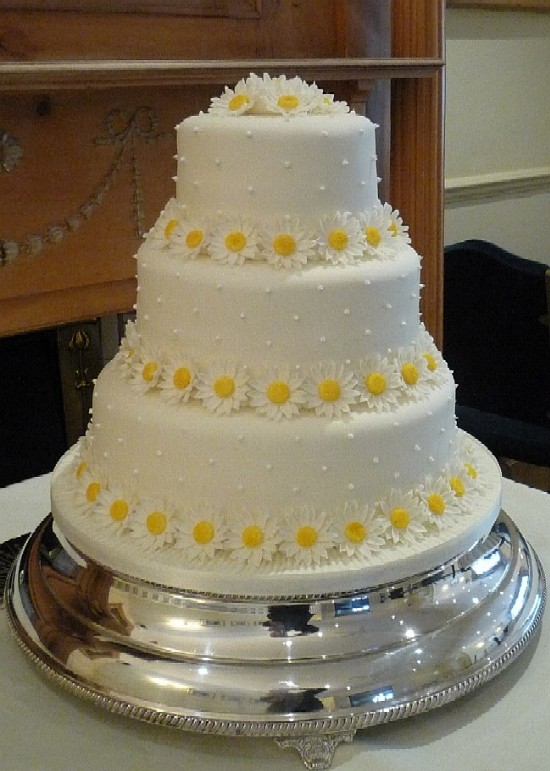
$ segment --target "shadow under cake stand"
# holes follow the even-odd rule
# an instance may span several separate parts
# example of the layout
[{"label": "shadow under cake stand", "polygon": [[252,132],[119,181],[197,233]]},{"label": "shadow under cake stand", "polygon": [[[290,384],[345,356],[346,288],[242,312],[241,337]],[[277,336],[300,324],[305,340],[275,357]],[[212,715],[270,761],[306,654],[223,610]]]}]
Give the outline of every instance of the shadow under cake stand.
[{"label": "shadow under cake stand", "polygon": [[55,683],[109,711],[140,720],[205,734],[273,737],[280,746],[297,749],[307,769],[328,769],[338,743],[351,741],[357,730],[415,715],[453,701],[496,676],[523,651],[539,627],[546,598],[545,577],[537,555],[508,516],[502,511],[489,535],[464,554],[440,566],[401,581],[335,594],[276,597],[215,595],[185,592],[144,582],[107,569],[64,546],[55,534],[50,515],[27,540],[8,577],[5,598],[11,629],[24,651]]}]

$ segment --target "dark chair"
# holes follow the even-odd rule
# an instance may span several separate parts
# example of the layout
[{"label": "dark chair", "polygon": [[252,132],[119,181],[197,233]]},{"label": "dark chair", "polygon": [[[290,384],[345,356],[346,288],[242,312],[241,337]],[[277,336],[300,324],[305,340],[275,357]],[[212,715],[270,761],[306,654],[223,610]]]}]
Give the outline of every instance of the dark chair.
[{"label": "dark chair", "polygon": [[550,339],[549,320],[550,272],[545,264],[521,258],[485,241],[469,240],[445,248],[444,263],[444,326],[443,353],[454,374],[457,385],[457,417],[459,426],[476,437],[490,448],[497,457],[508,458],[538,465],[550,465]]}]

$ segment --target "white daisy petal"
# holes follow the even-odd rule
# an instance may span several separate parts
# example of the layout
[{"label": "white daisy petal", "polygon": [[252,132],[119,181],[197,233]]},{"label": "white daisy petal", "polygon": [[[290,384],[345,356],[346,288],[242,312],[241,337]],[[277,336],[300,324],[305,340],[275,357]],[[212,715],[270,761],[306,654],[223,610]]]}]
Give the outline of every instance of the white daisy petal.
[{"label": "white daisy petal", "polygon": [[324,259],[333,264],[347,265],[356,263],[363,256],[364,246],[364,240],[359,221],[348,212],[342,213],[338,212],[333,216],[324,217],[320,224],[319,253]]},{"label": "white daisy petal", "polygon": [[289,367],[273,369],[260,378],[251,383],[250,400],[250,405],[271,420],[279,420],[283,418],[290,418],[299,415],[299,407],[305,403],[306,397],[305,392],[301,387],[303,383],[303,378],[290,375]]},{"label": "white daisy petal", "polygon": [[359,381],[360,392],[359,401],[366,404],[369,408],[381,411],[390,410],[398,406],[401,389],[401,378],[395,362],[387,359],[379,354],[375,354],[360,362],[359,367],[360,376]]},{"label": "white daisy petal", "polygon": [[224,548],[224,543],[227,536],[227,528],[220,512],[209,507],[200,506],[195,509],[183,512],[175,530],[175,548],[183,552],[186,560],[202,562],[212,558]]},{"label": "white daisy petal", "polygon": [[361,506],[355,501],[346,504],[342,512],[335,516],[336,537],[335,542],[341,552],[349,557],[356,556],[369,560],[380,551],[385,542],[383,537],[384,521],[374,510],[366,506]]},{"label": "white daisy petal", "polygon": [[162,500],[151,499],[138,502],[129,522],[131,536],[136,539],[145,550],[158,550],[173,543],[177,520],[174,506]]},{"label": "white daisy petal", "polygon": [[249,223],[238,218],[220,221],[213,227],[209,244],[209,253],[212,258],[223,264],[242,265],[247,260],[253,260],[257,258],[259,253],[259,237],[255,228]]},{"label": "white daisy petal", "polygon": [[306,392],[306,405],[315,410],[316,414],[322,416],[330,418],[339,418],[349,413],[351,405],[357,402],[359,391],[355,388],[357,380],[354,374],[344,366],[333,362],[312,368],[311,374],[304,382],[304,388]]},{"label": "white daisy petal", "polygon": [[225,546],[230,552],[231,559],[243,564],[247,564],[253,567],[257,567],[262,563],[271,562],[278,548],[279,540],[279,530],[275,519],[263,512],[246,512],[239,516],[236,522],[232,520],[229,528]]},{"label": "white daisy petal", "polygon": [[170,355],[162,367],[161,375],[159,384],[161,397],[170,404],[178,404],[187,402],[193,392],[195,386],[196,376],[195,368],[193,364],[187,360],[183,360],[174,355]]},{"label": "white daisy petal", "polygon": [[334,547],[336,535],[325,513],[321,512],[316,513],[305,508],[291,511],[287,514],[285,522],[281,529],[281,539],[280,551],[295,564],[309,566],[318,564],[327,559],[329,551]]},{"label": "white daisy petal", "polygon": [[237,365],[220,363],[212,366],[205,372],[198,375],[196,395],[203,403],[209,411],[222,415],[228,415],[232,412],[239,410],[248,400],[248,379],[245,369],[237,367]]}]

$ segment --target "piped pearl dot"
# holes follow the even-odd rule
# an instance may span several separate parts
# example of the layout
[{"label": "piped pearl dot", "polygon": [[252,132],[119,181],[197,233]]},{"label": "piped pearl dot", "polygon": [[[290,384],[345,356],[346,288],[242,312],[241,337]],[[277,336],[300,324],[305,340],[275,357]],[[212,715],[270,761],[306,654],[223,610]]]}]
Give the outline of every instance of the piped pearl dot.
[{"label": "piped pearl dot", "polygon": [[252,186],[248,186],[247,190],[249,194],[255,193],[254,192],[254,187]]},{"label": "piped pearl dot", "polygon": [[349,165],[349,161],[347,159],[343,159],[345,160],[342,160],[342,166],[347,166]]},{"label": "piped pearl dot", "polygon": [[351,440],[353,440],[355,438],[353,432],[352,434],[351,432],[347,434],[347,438]]},{"label": "piped pearl dot", "polygon": [[133,473],[134,476],[138,476],[139,474],[139,470],[138,468],[134,468],[132,473]]},{"label": "piped pearl dot", "polygon": [[373,464],[377,465],[379,462],[379,458],[375,456],[372,460]]},{"label": "piped pearl dot", "polygon": [[272,293],[272,289],[270,287],[266,287],[265,289],[265,293],[267,294],[271,294]]},{"label": "piped pearl dot", "polygon": [[161,304],[162,302],[162,296],[161,298],[160,296],[156,298],[156,300],[157,304]]},{"label": "piped pearl dot", "polygon": [[296,494],[300,492],[300,487],[296,486],[297,487],[293,487],[292,491],[295,495]]},{"label": "piped pearl dot", "polygon": [[240,492],[241,492],[245,489],[244,488],[243,484],[238,484],[237,486],[237,490]]},{"label": "piped pearl dot", "polygon": [[294,321],[298,321],[300,320],[300,316],[297,314],[296,313],[293,317]]},{"label": "piped pearl dot", "polygon": [[199,133],[200,129],[198,126],[194,126],[193,128],[193,132],[195,133]]},{"label": "piped pearl dot", "polygon": [[220,166],[221,164],[221,160],[220,158],[216,158],[215,160],[215,164],[216,166]]},{"label": "piped pearl dot", "polygon": [[145,314],[144,316],[144,320],[146,321],[150,320],[150,318],[149,314]]},{"label": "piped pearl dot", "polygon": [[326,341],[326,337],[324,336],[320,336],[319,340],[321,343],[325,343]]},{"label": "piped pearl dot", "polygon": [[364,331],[365,336],[370,336],[372,333],[373,332],[369,329],[365,329],[365,333]]},{"label": "piped pearl dot", "polygon": [[247,318],[246,317],[246,314],[243,312],[240,313],[240,318],[243,319]]},{"label": "piped pearl dot", "polygon": [[400,473],[401,472],[398,471],[394,472],[394,479],[396,479],[396,480],[400,478]]},{"label": "piped pearl dot", "polygon": [[388,303],[385,304],[386,309],[391,310],[392,308],[392,304],[388,302]]},{"label": "piped pearl dot", "polygon": [[272,343],[273,344],[271,340],[267,340],[266,342],[266,346],[268,347],[272,347]]},{"label": "piped pearl dot", "polygon": [[287,161],[284,162],[284,168],[288,168],[287,169],[291,167],[291,162],[287,160]]},{"label": "piped pearl dot", "polygon": [[267,463],[266,466],[266,470],[270,471],[274,468],[273,467],[271,463]]},{"label": "piped pearl dot", "polygon": [[430,455],[428,458],[428,460],[430,463],[434,463],[435,462],[435,458],[434,457]]},{"label": "piped pearl dot", "polygon": [[345,314],[343,315],[349,316],[350,314],[350,310],[349,308],[345,308],[343,312]]},{"label": "piped pearl dot", "polygon": [[243,434],[239,434],[237,438],[239,442],[245,441],[244,440],[244,436]]},{"label": "piped pearl dot", "polygon": [[318,291],[323,291],[324,289],[324,285],[320,284],[317,287]]},{"label": "piped pearl dot", "polygon": [[353,491],[355,489],[355,485],[353,483],[349,483],[348,486],[347,485],[349,491]]},{"label": "piped pearl dot", "polygon": [[417,453],[418,452],[422,449],[421,448],[417,443],[414,447],[414,449]]},{"label": "piped pearl dot", "polygon": [[329,469],[328,468],[326,465],[323,465],[321,468],[322,471],[325,472]]},{"label": "piped pearl dot", "polygon": [[246,136],[249,138],[253,137],[252,136],[252,131],[248,130],[246,132]]},{"label": "piped pearl dot", "polygon": [[401,323],[402,328],[407,326],[407,322],[405,320],[401,321]]},{"label": "piped pearl dot", "polygon": [[108,451],[104,451],[103,454],[103,458],[107,459],[108,457],[109,459],[109,455]]},{"label": "piped pearl dot", "polygon": [[215,459],[210,457],[208,462],[210,466],[216,465],[215,464]]}]

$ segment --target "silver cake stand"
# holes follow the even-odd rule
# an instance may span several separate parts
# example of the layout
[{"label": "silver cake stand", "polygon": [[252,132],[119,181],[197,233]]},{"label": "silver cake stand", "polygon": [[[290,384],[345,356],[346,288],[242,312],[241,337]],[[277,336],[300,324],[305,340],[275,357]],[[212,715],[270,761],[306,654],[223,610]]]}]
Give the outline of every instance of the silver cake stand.
[{"label": "silver cake stand", "polygon": [[502,512],[489,536],[466,553],[429,571],[398,582],[335,595],[276,597],[204,595],[152,585],[106,569],[64,547],[56,536],[49,516],[30,537],[16,561],[7,582],[5,600],[12,629],[21,646],[43,672],[74,693],[110,711],[144,721],[205,734],[273,737],[281,747],[295,747],[308,769],[329,768],[338,743],[351,741],[357,730],[415,715],[455,700],[497,675],[523,651],[539,627],[545,603],[545,577],[537,556],[507,515]]}]

